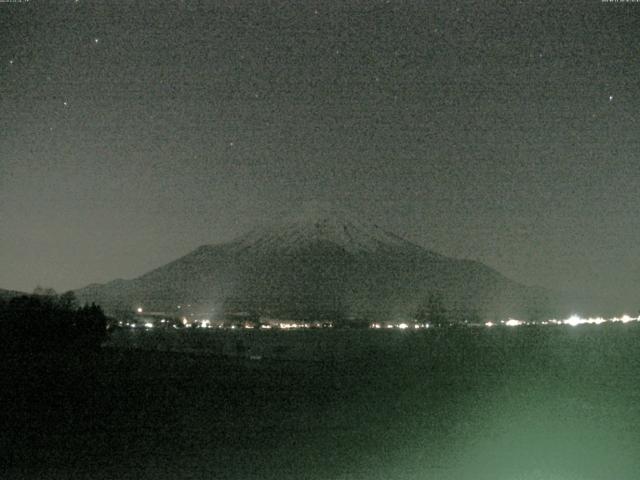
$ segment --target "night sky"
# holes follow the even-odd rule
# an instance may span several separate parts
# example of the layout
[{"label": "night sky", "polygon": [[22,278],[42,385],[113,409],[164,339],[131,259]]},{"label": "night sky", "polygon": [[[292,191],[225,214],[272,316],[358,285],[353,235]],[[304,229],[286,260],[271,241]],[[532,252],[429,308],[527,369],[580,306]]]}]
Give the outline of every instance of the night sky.
[{"label": "night sky", "polygon": [[565,2],[238,1],[113,2],[111,1],[0,2],[0,288],[31,291],[38,284],[62,290],[141,274],[205,244],[225,241],[308,200],[333,201],[369,218],[385,228],[442,254],[480,260],[517,281],[549,287],[597,293],[608,297],[613,308],[635,314],[640,306],[640,206],[638,149],[640,138],[640,3]]}]

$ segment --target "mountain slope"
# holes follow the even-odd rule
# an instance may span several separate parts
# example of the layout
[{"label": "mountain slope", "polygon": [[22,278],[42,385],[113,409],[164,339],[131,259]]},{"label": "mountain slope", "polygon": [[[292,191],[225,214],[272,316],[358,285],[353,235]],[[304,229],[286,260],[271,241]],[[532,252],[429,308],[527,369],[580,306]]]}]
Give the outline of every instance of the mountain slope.
[{"label": "mountain slope", "polygon": [[463,316],[473,311],[487,318],[518,316],[524,318],[534,316],[536,311],[548,307],[542,300],[550,294],[542,290],[517,284],[492,269],[477,262],[449,258],[432,252],[348,214],[323,207],[304,209],[269,226],[257,229],[229,243],[203,246],[177,260],[132,280],[118,280],[102,285],[91,285],[76,292],[82,300],[99,302],[108,308],[131,307],[142,303],[147,308],[173,310],[178,305],[188,303],[205,307],[219,314],[230,311],[250,311],[265,315],[292,318],[360,317],[386,319],[412,315],[431,293],[438,292],[449,310]]}]

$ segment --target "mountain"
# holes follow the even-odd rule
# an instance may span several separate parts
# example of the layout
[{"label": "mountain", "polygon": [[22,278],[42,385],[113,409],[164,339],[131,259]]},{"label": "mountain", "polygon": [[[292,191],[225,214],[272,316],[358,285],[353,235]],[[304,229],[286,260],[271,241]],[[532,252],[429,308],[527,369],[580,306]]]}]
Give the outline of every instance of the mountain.
[{"label": "mountain", "polygon": [[339,318],[397,319],[412,315],[435,293],[447,309],[460,318],[474,314],[484,318],[528,318],[546,314],[553,300],[553,294],[540,288],[524,286],[508,279],[496,271],[478,262],[451,258],[435,253],[330,205],[306,206],[274,223],[254,230],[230,242],[200,247],[183,257],[132,280],[117,280],[104,284],[90,285],[76,292],[81,301],[95,301],[110,310],[144,305],[146,309],[174,311],[177,305],[192,304],[218,315],[242,311],[281,318]]}]

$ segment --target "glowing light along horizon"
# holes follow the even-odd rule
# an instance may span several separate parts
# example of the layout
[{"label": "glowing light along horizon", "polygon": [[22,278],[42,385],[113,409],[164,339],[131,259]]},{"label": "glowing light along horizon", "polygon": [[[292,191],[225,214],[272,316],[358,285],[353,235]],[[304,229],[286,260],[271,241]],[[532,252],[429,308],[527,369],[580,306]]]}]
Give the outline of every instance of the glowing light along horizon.
[{"label": "glowing light along horizon", "polygon": [[518,320],[514,319],[510,319],[505,322],[505,325],[510,327],[519,326],[523,324],[525,322]]},{"label": "glowing light along horizon", "polygon": [[[539,322],[526,322],[514,319],[510,319],[505,322],[500,322],[505,325],[511,327],[519,326],[527,324],[537,324],[546,325],[550,324],[557,325],[562,325],[577,326],[586,324],[595,325],[599,325],[605,323],[625,323],[640,321],[640,317],[632,317],[626,314],[625,314],[620,317],[614,317],[607,319],[600,317],[594,317],[584,318],[574,314],[574,315],[562,320],[555,319]],[[485,322],[485,327],[491,327],[495,324],[492,322]]]},{"label": "glowing light along horizon", "polygon": [[[573,327],[586,324],[593,325],[600,325],[606,323],[621,323],[640,322],[640,316],[632,317],[626,314],[619,317],[614,317],[607,319],[600,317],[583,318],[575,314],[565,319],[552,319],[541,321],[525,321],[511,318],[507,320],[493,321],[487,321],[482,324],[467,324],[471,327],[483,326],[489,328],[497,326],[516,327],[524,325],[565,325]],[[381,323],[371,323],[368,328],[375,329],[388,329],[409,330],[428,329],[432,326],[428,323],[401,322],[385,324]],[[211,320],[207,318],[197,319],[190,321],[186,317],[182,317],[181,322],[183,327],[213,328]],[[304,322],[281,322],[275,326],[281,330],[306,329],[321,325]],[[246,324],[241,326],[233,325],[227,326],[220,324],[217,328],[244,329],[252,329],[256,328],[260,330],[271,329],[272,325],[265,324],[256,326]],[[156,324],[148,319],[143,323],[127,322],[126,326],[133,328],[141,326],[147,329],[155,328]],[[162,319],[159,323],[167,323],[167,319]],[[142,313],[143,309],[139,307],[136,312]],[[178,328],[177,324],[172,327]]]}]

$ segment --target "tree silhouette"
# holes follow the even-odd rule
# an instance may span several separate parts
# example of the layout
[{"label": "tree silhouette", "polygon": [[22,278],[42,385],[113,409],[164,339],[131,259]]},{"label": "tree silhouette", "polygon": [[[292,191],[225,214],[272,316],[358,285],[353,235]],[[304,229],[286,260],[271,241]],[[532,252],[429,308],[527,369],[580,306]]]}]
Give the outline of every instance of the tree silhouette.
[{"label": "tree silhouette", "polygon": [[79,306],[78,301],[73,291],[69,291],[59,296],[58,301],[61,308],[67,310],[77,310]]},{"label": "tree silhouette", "polygon": [[38,285],[38,286],[34,289],[33,294],[34,295],[45,297],[54,297],[57,295],[54,289],[50,288],[42,287]]},{"label": "tree silhouette", "polygon": [[418,322],[423,323],[427,323],[434,326],[442,326],[448,323],[448,313],[444,305],[443,295],[439,292],[430,292],[425,300],[419,306],[415,317]]},{"label": "tree silhouette", "polygon": [[50,290],[38,289],[48,294],[38,293],[16,297],[8,301],[0,302],[0,341],[4,351],[40,351],[97,348],[106,338],[106,326],[107,320],[101,308],[95,304],[78,307],[75,297],[71,292],[59,296],[50,294]]}]

